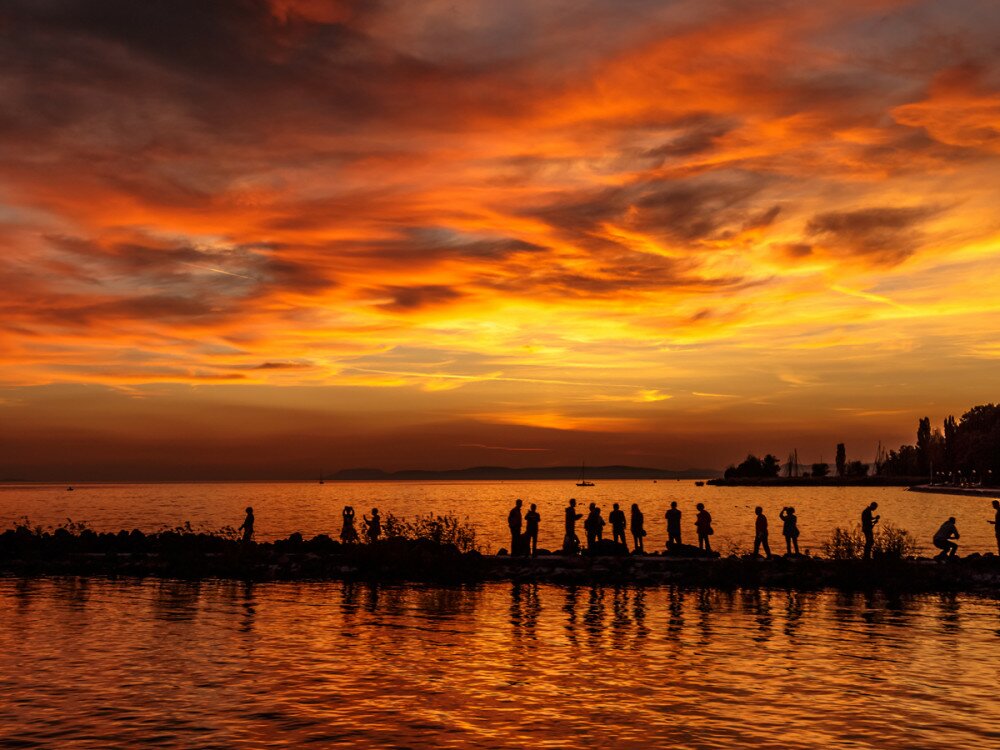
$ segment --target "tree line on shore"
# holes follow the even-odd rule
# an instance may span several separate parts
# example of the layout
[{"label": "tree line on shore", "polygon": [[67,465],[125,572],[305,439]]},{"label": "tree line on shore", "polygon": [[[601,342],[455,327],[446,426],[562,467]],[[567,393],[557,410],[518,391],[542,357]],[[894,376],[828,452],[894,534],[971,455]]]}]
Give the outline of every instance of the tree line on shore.
[{"label": "tree line on shore", "polygon": [[[992,486],[1000,474],[1000,406],[991,403],[972,407],[957,420],[952,414],[945,418],[941,428],[932,428],[930,417],[919,418],[915,444],[903,444],[897,449],[886,450],[879,446],[874,462],[870,464],[859,460],[848,460],[844,442],[837,445],[834,471],[839,478],[859,478],[868,476],[928,478],[932,481]],[[821,461],[802,468],[793,455],[784,466],[774,454],[768,453],[762,458],[750,453],[740,464],[728,466],[724,475],[726,479],[741,478],[778,478],[783,472],[789,477],[808,476],[819,479],[831,476],[831,466]]]},{"label": "tree line on shore", "polygon": [[886,476],[926,476],[938,481],[949,481],[992,485],[995,477],[1000,476],[1000,405],[990,404],[974,406],[957,420],[951,414],[943,421],[942,428],[932,428],[929,417],[919,419],[915,445],[902,445],[898,450],[891,450],[876,459],[876,472]]}]

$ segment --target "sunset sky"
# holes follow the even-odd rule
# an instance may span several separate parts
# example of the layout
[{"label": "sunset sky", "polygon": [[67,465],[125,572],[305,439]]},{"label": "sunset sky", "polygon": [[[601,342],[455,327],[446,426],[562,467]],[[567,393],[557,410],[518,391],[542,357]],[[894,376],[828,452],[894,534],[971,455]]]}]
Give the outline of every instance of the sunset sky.
[{"label": "sunset sky", "polygon": [[1000,397],[1000,4],[992,0],[911,1],[585,0],[335,1],[9,0],[0,6],[0,478],[71,480],[312,476],[354,466],[447,468],[474,465],[629,464],[670,468],[723,467],[751,451],[831,461],[841,440],[852,458],[871,459],[877,443],[913,442],[918,416],[942,417]]}]

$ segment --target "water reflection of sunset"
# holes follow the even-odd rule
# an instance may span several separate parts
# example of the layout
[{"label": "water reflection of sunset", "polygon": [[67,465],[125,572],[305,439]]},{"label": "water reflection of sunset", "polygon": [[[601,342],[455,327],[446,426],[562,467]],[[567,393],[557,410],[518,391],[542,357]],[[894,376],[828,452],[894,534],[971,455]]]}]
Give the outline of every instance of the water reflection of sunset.
[{"label": "water reflection of sunset", "polygon": [[[108,743],[144,744],[154,724],[159,747],[190,747],[194,736],[209,744],[424,747],[522,748],[527,746],[798,749],[821,747],[989,747],[999,713],[995,702],[982,699],[995,683],[996,667],[981,655],[996,647],[997,602],[953,593],[918,598],[835,592],[686,590],[680,587],[574,586],[515,583],[443,588],[357,583],[280,583],[49,579],[0,582],[0,666],[20,679],[16,712],[4,725],[22,743],[67,743],[82,735]],[[59,648],[73,642],[73,660]],[[44,683],[21,676],[44,673]]]}]

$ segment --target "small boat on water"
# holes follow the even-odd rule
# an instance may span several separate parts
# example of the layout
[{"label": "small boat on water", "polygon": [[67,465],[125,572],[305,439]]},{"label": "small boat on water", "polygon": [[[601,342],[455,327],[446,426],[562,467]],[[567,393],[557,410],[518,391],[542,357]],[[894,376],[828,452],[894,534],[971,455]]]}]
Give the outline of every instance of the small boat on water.
[{"label": "small boat on water", "polygon": [[576,484],[576,486],[581,487],[588,487],[595,486],[593,482],[587,481],[585,477],[585,462],[581,467],[580,480]]},{"label": "small boat on water", "polygon": [[700,487],[705,485],[705,482],[703,481],[696,481],[694,485]]}]

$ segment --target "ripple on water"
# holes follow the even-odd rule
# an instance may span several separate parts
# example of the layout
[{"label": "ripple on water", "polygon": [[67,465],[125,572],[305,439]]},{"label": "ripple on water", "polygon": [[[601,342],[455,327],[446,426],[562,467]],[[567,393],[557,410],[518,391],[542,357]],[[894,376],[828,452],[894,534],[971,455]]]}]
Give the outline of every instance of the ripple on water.
[{"label": "ripple on water", "polygon": [[1000,712],[991,698],[998,676],[995,662],[1000,616],[999,603],[960,595],[890,599],[852,594],[769,591],[728,592],[511,584],[448,588],[380,585],[150,581],[16,580],[0,580],[0,746],[7,747],[326,747],[366,746],[519,748],[526,747],[845,748],[996,747]]}]

